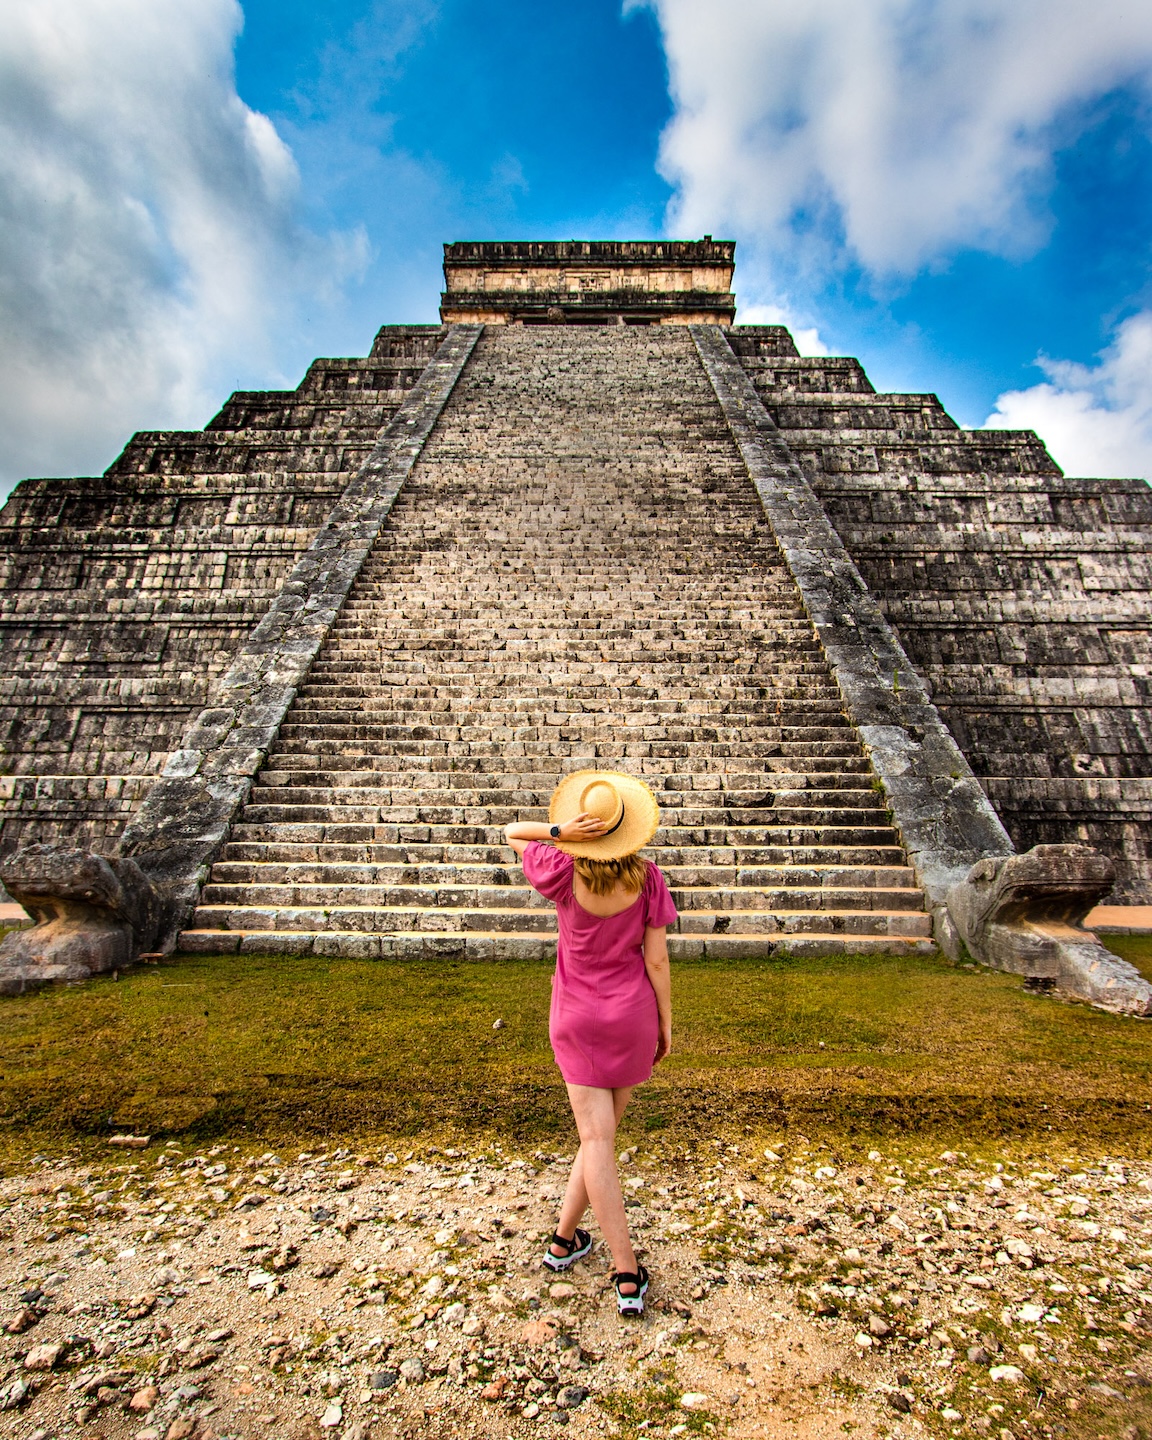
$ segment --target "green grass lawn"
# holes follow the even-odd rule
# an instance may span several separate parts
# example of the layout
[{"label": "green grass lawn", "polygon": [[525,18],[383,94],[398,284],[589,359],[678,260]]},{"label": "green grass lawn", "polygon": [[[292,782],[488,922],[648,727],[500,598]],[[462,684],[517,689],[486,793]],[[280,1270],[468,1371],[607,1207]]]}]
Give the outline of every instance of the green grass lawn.
[{"label": "green grass lawn", "polygon": [[[500,1133],[520,1144],[572,1138],[563,1091],[546,1041],[550,967],[532,963],[381,963],[282,957],[189,957],[127,976],[0,1001],[0,1122],[13,1145],[73,1141],[123,1127],[170,1137],[252,1139]],[[675,1054],[639,1094],[627,1123],[636,1136],[658,1131],[666,1141],[749,1130],[769,1138],[801,1133],[852,1142],[901,1133],[952,1142],[982,1138],[1036,1142],[1057,1136],[1146,1154],[1152,1134],[1152,1025],[1025,992],[1017,978],[931,960],[850,957],[804,961],[680,963],[674,970]],[[1116,949],[1148,966],[1152,946],[1147,937],[1116,937]]]},{"label": "green grass lawn", "polygon": [[1148,980],[1152,983],[1152,935],[1105,935],[1100,938],[1114,953],[1128,961]]}]

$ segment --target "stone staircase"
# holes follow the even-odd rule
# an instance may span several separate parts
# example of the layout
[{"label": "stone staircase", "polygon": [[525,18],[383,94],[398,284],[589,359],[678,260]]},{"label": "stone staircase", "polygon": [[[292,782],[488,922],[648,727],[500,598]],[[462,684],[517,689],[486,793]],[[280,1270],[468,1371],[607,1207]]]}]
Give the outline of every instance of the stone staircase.
[{"label": "stone staircase", "polygon": [[500,833],[510,819],[542,819],[558,776],[599,765],[642,774],[661,799],[664,824],[649,852],[665,870],[682,918],[670,946],[677,957],[932,950],[929,916],[875,782],[687,332],[681,327],[507,326],[486,331],[299,695],[180,944],[184,951],[306,953],[363,957],[543,958],[554,953],[554,912],[527,885]]}]

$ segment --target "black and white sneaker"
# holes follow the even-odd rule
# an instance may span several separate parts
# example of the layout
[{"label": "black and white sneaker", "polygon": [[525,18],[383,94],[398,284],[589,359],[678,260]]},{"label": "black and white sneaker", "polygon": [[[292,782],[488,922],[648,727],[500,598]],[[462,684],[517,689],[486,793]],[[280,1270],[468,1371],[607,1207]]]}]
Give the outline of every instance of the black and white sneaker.
[{"label": "black and white sneaker", "polygon": [[[593,1248],[593,1241],[589,1233],[577,1228],[572,1239],[566,1239],[557,1233],[553,1235],[543,1258],[543,1266],[557,1272],[563,1272],[570,1268],[574,1263],[590,1254]],[[552,1252],[551,1245],[565,1247],[566,1254],[558,1256]]]},{"label": "black and white sneaker", "polygon": [[[613,1279],[619,1315],[624,1316],[642,1316],[644,1312],[644,1297],[649,1287],[649,1275],[643,1265],[638,1265],[637,1273],[617,1272]],[[620,1287],[622,1283],[636,1286],[632,1293],[622,1293]]]}]

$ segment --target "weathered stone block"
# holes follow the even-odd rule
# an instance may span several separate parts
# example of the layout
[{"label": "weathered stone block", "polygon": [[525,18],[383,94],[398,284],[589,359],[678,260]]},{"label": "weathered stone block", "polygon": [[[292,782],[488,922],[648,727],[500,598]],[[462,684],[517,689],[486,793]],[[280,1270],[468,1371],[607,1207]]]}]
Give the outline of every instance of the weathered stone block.
[{"label": "weathered stone block", "polygon": [[959,934],[973,955],[990,966],[1032,978],[1051,980],[1062,994],[1120,1013],[1152,1016],[1152,986],[1129,964],[1110,953],[1079,922],[1111,891],[1115,873],[1113,862],[1087,847],[1071,845],[1041,845],[1022,855],[981,859],[948,894],[948,909]]},{"label": "weathered stone block", "polygon": [[55,843],[30,846],[0,866],[0,876],[8,893],[29,912],[35,922],[34,928],[10,933],[0,945],[0,993],[17,994],[50,982],[74,981],[126,967],[153,944],[161,918],[160,902],[149,880],[131,858],[105,858]]}]

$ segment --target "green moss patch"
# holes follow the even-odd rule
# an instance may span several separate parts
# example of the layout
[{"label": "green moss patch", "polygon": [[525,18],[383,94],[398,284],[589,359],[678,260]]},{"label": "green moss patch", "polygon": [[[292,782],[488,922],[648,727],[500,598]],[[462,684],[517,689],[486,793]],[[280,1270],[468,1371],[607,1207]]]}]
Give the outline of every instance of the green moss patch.
[{"label": "green moss patch", "polygon": [[1152,935],[1143,934],[1125,935],[1106,935],[1100,937],[1102,941],[1112,952],[1131,963],[1148,981],[1152,983]]},{"label": "green moss patch", "polygon": [[[12,1137],[98,1135],[114,1128],[197,1138],[496,1132],[522,1143],[571,1140],[565,1095],[547,1043],[550,967],[531,963],[381,963],[285,957],[191,957],[126,977],[0,1001],[0,1122]],[[905,1135],[1040,1139],[1053,1130],[1140,1151],[1152,1130],[1152,1026],[1027,993],[1016,978],[929,960],[843,957],[820,960],[680,964],[675,971],[675,1052],[633,1104],[628,1127],[669,1142],[749,1126],[757,1132],[829,1132],[842,1138]]]}]

